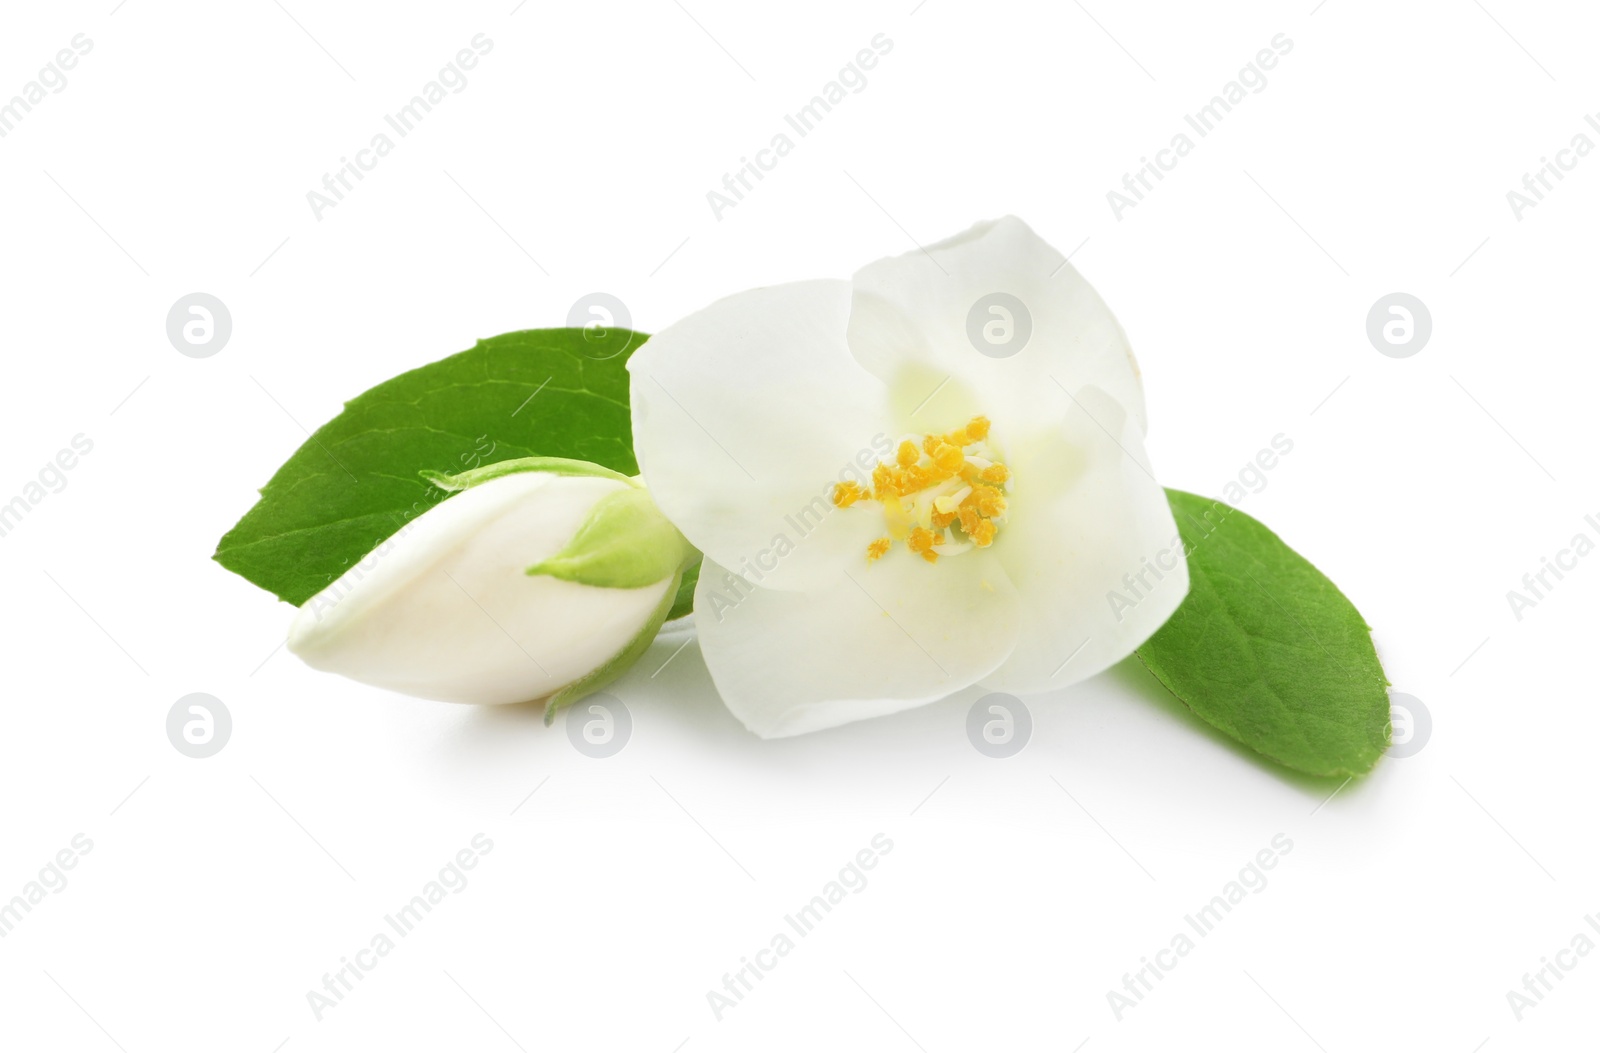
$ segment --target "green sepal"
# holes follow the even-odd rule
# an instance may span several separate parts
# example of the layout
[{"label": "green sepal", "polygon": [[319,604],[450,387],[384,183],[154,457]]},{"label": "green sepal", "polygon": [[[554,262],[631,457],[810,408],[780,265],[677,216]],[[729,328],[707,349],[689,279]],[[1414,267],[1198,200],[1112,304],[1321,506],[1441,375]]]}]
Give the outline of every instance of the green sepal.
[{"label": "green sepal", "polygon": [[526,472],[542,472],[566,476],[593,477],[607,478],[625,482],[635,486],[641,485],[633,478],[591,462],[565,458],[536,456],[512,459],[493,463],[459,473],[452,474],[431,470],[422,470],[418,474],[440,489],[452,492],[460,491],[503,476]]},{"label": "green sepal", "polygon": [[667,621],[672,621],[693,614],[695,592],[703,561],[698,554],[691,564],[685,567],[678,587],[676,600],[667,616]]},{"label": "green sepal", "polygon": [[[640,588],[679,574],[700,555],[660,511],[646,490],[639,487],[613,492],[596,503],[572,540],[558,554],[526,569],[529,575],[544,575],[591,586],[611,588]],[[666,608],[671,609],[676,604],[676,585]]]},{"label": "green sepal", "polygon": [[649,647],[667,618],[669,611],[673,609],[683,576],[682,572],[678,571],[649,619],[636,636],[614,657],[590,673],[548,696],[544,721],[546,726],[551,725],[559,712],[609,684],[628,670]]}]

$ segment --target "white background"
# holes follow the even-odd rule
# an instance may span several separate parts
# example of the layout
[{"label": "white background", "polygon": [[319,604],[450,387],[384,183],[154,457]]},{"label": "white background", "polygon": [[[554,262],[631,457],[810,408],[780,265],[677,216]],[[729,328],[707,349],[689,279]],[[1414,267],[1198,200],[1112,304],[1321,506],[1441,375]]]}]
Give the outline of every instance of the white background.
[{"label": "white background", "polygon": [[[1592,660],[1600,558],[1588,558],[1518,622],[1505,596],[1600,513],[1592,463],[1598,159],[1587,158],[1520,220],[1505,196],[1600,111],[1593,14],[1582,5],[1465,0],[1202,4],[885,3],[367,4],[103,0],[9,9],[0,41],[0,98],[10,97],[79,32],[94,49],[0,144],[0,322],[4,367],[0,501],[10,500],[79,432],[94,448],[0,545],[5,616],[0,900],[16,895],[79,832],[93,850],[0,944],[0,1046],[78,1050],[555,1049],[699,1050],[1551,1050],[1593,1045],[1600,955],[1587,957],[1518,1023],[1506,998],[1597,913],[1592,770],[1600,734]],[[757,741],[722,709],[694,644],[668,635],[613,689],[633,713],[633,739],[612,759],[590,760],[532,710],[481,711],[412,700],[311,672],[278,648],[292,611],[208,558],[272,472],[341,402],[391,375],[511,329],[561,325],[580,294],[611,291],[646,333],[739,288],[851,271],[1006,212],[1023,216],[1093,281],[1128,329],[1148,380],[1152,459],[1165,483],[1214,495],[1281,432],[1295,447],[1243,503],[1338,581],[1371,623],[1390,679],[1432,714],[1430,740],[1346,787],[1278,771],[1184,714],[1137,665],[1035,700],[1033,740],[1009,761],[981,757],[963,731],[975,692],[895,717],[788,741]],[[338,206],[315,219],[305,196],[479,32],[494,42],[478,68]],[[480,831],[495,846],[450,898],[318,1022],[306,997]],[[705,998],[880,831],[895,847],[850,897],[719,1022]],[[1280,32],[1294,50],[1144,201],[1117,219],[1105,197]],[[705,197],[880,32],[894,50],[745,200],[716,218]],[[1281,832],[1294,846],[1255,892],[1119,1022],[1106,996]],[[181,357],[164,332],[173,301],[201,290],[227,303],[235,331],[214,358]],[[1382,357],[1364,333],[1369,306],[1399,290],[1428,304],[1433,338],[1414,358]],[[168,708],[197,690],[224,700],[235,727],[222,753],[194,761],[167,742]]]}]

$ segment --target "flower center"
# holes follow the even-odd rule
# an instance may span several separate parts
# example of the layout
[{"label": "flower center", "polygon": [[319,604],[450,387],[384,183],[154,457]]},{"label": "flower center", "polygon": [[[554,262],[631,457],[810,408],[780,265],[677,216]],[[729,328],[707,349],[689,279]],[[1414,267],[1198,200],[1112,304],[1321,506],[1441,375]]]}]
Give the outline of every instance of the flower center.
[{"label": "flower center", "polygon": [[897,541],[929,562],[992,544],[1008,507],[1003,493],[1011,474],[987,445],[991,421],[979,415],[962,428],[946,434],[908,437],[900,442],[893,462],[881,462],[873,471],[871,491],[852,481],[836,484],[830,496],[835,507],[847,508],[860,502],[874,501],[881,504],[888,534],[873,541],[867,548],[868,562],[882,558]]}]

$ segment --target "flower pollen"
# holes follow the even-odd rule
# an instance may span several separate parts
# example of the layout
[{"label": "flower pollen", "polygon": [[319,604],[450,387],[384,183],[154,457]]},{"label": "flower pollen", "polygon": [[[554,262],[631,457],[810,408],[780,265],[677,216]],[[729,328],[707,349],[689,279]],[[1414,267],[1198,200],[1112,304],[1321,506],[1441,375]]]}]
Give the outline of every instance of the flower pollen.
[{"label": "flower pollen", "polygon": [[897,445],[893,462],[881,462],[873,469],[870,489],[850,480],[835,485],[830,496],[835,507],[848,508],[863,502],[878,502],[883,511],[887,534],[871,542],[866,552],[868,563],[884,557],[897,540],[929,563],[975,548],[992,546],[1008,509],[1004,493],[1012,474],[987,445],[991,421],[978,415],[953,432],[904,439]]}]

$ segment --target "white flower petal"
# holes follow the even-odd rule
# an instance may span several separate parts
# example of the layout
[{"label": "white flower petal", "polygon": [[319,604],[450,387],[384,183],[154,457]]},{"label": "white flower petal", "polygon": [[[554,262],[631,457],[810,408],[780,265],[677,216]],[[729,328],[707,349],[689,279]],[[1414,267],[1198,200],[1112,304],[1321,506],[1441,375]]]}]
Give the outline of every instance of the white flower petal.
[{"label": "white flower petal", "polygon": [[858,559],[876,532],[868,516],[841,516],[828,499],[834,483],[851,476],[867,479],[873,466],[893,452],[886,390],[850,353],[845,340],[851,286],[843,281],[813,281],[752,290],[722,300],[654,335],[630,360],[634,440],[640,467],[661,510],[696,547],[721,565],[737,568],[768,588],[793,588]]},{"label": "white flower petal", "polygon": [[1007,521],[994,548],[1017,589],[1023,612],[1019,643],[1006,663],[983,680],[983,686],[1024,695],[1075,684],[1126,658],[1166,621],[1188,592],[1187,563],[1165,492],[1151,475],[1139,427],[1109,395],[1090,387],[1077,392],[1058,428],[1018,443],[1009,460],[1015,474]]},{"label": "white flower petal", "polygon": [[709,560],[703,566],[696,594],[696,623],[705,659],[726,705],[753,733],[769,738],[800,734],[907,709],[945,697],[984,678],[1004,661],[1017,639],[1019,625],[1017,595],[1000,566],[986,553],[969,553],[931,565],[900,547],[881,560],[817,584],[816,591],[796,592],[745,587]]},{"label": "white flower petal", "polygon": [[[896,405],[925,399],[942,377],[956,377],[977,393],[984,412],[997,422],[1041,411],[1057,386],[1097,386],[1126,408],[1143,433],[1145,418],[1141,381],[1126,337],[1107,305],[1066,259],[1017,218],[1006,216],[924,249],[873,263],[855,273],[849,329],[849,347],[863,365],[897,391]],[[969,335],[969,319],[980,300],[998,292],[1019,299],[1031,323],[1031,333],[1019,351],[1006,357],[990,357],[980,352]],[[915,418],[922,430],[940,430],[962,424],[971,407],[958,403],[959,388],[948,388],[929,399]],[[1011,311],[1012,333],[1020,335],[1020,312]],[[981,309],[979,324],[1004,317]]]},{"label": "white flower petal", "polygon": [[483,483],[432,508],[301,608],[290,629],[288,648],[314,668],[419,697],[477,704],[517,703],[542,698],[593,671],[621,651],[649,620],[672,580],[636,589],[599,588],[524,572],[527,566],[556,554],[574,536],[599,498],[629,485],[616,480],[524,472]]}]

